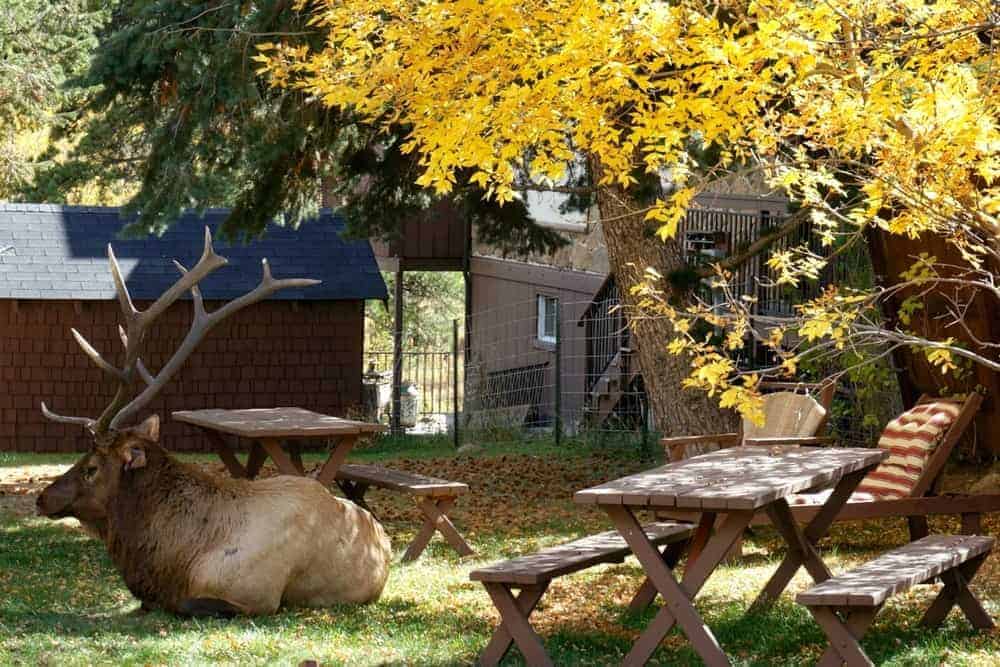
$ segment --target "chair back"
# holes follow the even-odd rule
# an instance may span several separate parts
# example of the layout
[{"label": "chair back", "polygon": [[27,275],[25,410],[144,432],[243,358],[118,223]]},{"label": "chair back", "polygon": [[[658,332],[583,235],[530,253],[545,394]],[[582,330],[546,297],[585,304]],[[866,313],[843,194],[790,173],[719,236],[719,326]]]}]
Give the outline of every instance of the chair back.
[{"label": "chair back", "polygon": [[763,425],[759,426],[744,418],[742,425],[742,434],[744,438],[783,437],[799,437],[814,436],[826,420],[827,410],[811,395],[785,391],[780,391],[763,395],[765,420]]}]

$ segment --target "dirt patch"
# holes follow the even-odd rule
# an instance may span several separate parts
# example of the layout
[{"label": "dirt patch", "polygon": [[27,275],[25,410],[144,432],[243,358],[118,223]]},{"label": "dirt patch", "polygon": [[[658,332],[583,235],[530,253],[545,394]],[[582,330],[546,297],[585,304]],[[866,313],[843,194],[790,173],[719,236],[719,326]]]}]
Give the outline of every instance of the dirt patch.
[{"label": "dirt patch", "polygon": [[57,477],[69,469],[70,465],[60,464],[37,465],[10,467],[0,467],[0,509],[12,513],[17,516],[31,516],[35,514],[35,504],[38,494]]}]

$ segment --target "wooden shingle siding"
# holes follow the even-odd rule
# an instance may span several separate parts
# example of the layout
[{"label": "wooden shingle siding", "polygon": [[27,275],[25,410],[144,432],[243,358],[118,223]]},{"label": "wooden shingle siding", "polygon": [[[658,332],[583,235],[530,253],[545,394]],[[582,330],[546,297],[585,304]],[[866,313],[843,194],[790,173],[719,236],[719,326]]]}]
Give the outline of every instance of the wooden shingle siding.
[{"label": "wooden shingle siding", "polygon": [[[165,419],[171,411],[187,409],[295,406],[344,417],[360,402],[363,341],[363,301],[267,301],[238,313],[211,333],[151,407]],[[90,439],[80,428],[44,421],[38,407],[42,400],[59,413],[96,416],[111,399],[114,383],[81,352],[69,333],[70,326],[79,329],[95,347],[114,360],[122,348],[116,329],[120,312],[116,301],[75,302],[68,300],[0,300],[0,451],[78,452],[90,446]],[[150,336],[148,366],[155,371],[178,346],[189,325],[191,302],[178,302],[167,312]],[[166,418],[163,433],[165,447],[179,451],[208,451],[209,442]]]}]

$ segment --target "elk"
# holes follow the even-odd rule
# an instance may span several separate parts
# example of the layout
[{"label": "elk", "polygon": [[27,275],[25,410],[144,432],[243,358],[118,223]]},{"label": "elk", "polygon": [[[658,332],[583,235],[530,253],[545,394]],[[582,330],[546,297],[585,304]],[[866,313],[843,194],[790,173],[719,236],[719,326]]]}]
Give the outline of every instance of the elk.
[{"label": "elk", "polygon": [[[216,477],[172,457],[159,443],[160,419],[154,414],[135,426],[127,426],[176,373],[206,334],[227,316],[282,289],[317,284],[313,279],[274,279],[265,258],[262,278],[257,288],[209,313],[197,284],[228,261],[214,252],[210,231],[206,227],[204,253],[191,271],[175,261],[181,277],[145,310],[138,310],[133,304],[110,243],[108,253],[111,273],[126,326],[118,328],[124,347],[124,366],[110,364],[75,328],[71,332],[83,351],[118,383],[114,397],[98,418],[60,416],[41,403],[41,410],[48,420],[85,427],[93,437],[93,446],[76,464],[45,489],[36,502],[39,514],[52,518],[74,517],[103,540],[126,585],[146,610],[158,608],[184,615],[270,614],[282,606],[327,606],[341,602],[364,603],[378,599],[387,579],[391,549],[384,529],[369,512],[328,492],[318,481],[305,477],[282,476],[254,481]],[[153,322],[188,290],[195,306],[191,328],[172,357],[153,375],[140,356]]]}]

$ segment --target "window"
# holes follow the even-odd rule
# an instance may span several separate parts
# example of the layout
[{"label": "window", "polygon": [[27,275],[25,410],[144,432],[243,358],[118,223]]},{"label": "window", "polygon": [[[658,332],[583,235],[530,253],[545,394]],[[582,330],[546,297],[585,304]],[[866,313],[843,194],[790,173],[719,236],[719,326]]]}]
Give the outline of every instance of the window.
[{"label": "window", "polygon": [[729,243],[728,233],[715,231],[692,231],[685,232],[684,241],[684,251],[689,261],[697,263],[717,261],[727,255]]},{"label": "window", "polygon": [[537,326],[537,337],[539,341],[547,343],[556,343],[556,336],[559,298],[542,295],[538,295],[537,300],[538,307]]}]

